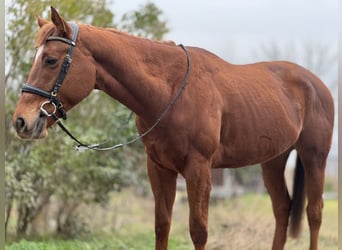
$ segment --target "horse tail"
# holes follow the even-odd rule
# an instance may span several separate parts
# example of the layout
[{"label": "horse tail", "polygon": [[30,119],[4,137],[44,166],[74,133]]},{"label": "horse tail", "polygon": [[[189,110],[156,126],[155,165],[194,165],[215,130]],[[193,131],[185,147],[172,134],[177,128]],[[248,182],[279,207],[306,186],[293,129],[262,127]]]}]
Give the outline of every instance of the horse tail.
[{"label": "horse tail", "polygon": [[294,176],[293,191],[291,207],[290,213],[290,217],[289,232],[291,237],[296,238],[298,237],[301,231],[301,225],[304,206],[305,200],[305,193],[304,184],[305,178],[304,173],[304,169],[300,158],[297,155],[297,158]]}]

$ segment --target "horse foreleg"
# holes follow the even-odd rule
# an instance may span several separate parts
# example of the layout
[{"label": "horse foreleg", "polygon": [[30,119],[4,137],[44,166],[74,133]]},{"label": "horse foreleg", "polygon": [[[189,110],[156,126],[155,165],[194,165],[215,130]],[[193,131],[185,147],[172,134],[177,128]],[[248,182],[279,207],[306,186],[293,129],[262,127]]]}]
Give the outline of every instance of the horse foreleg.
[{"label": "horse foreleg", "polygon": [[263,177],[265,186],[271,198],[272,202],[273,211],[276,222],[272,248],[274,250],[279,250],[283,249],[286,241],[288,223],[290,208],[290,199],[286,185],[284,174],[285,167],[289,152],[287,152],[266,163],[262,164]]},{"label": "horse foreleg", "polygon": [[185,176],[188,196],[188,200],[190,209],[189,220],[190,233],[195,249],[196,250],[204,250],[207,240],[208,233],[207,229],[208,225],[208,206],[211,187],[211,173],[209,163],[201,162],[203,163],[194,162],[193,166],[187,165],[188,168],[185,172]]},{"label": "horse foreleg", "polygon": [[175,197],[176,191],[176,185],[177,173],[160,167],[156,164],[148,157],[147,164],[149,177],[155,201],[155,250],[166,250],[168,243],[168,238],[170,229],[172,213],[172,209]]}]

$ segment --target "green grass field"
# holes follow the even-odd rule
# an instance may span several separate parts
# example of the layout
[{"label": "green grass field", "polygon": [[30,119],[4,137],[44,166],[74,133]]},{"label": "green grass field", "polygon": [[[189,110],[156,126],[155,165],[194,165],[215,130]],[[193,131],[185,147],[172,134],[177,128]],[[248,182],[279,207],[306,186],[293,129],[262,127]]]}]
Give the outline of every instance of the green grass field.
[{"label": "green grass field", "polygon": [[[105,208],[93,207],[82,208],[83,215],[93,227],[93,232],[90,236],[75,240],[66,240],[56,239],[50,236],[43,240],[35,241],[27,239],[14,242],[9,242],[6,246],[6,250],[99,250],[145,250],[154,249],[154,236],[153,229],[154,225],[153,204],[152,199],[136,197],[129,190],[114,196],[109,206]],[[209,224],[209,234],[207,250],[237,250],[244,249],[263,250],[271,248],[274,224],[270,201],[268,195],[248,195],[234,199],[216,202],[210,205]],[[188,231],[188,204],[184,201],[185,193],[179,193],[175,203],[172,226],[169,243],[169,250],[184,250],[193,249],[191,243]],[[336,250],[338,242],[338,200],[326,200],[325,204],[323,221],[320,236],[320,250]],[[289,238],[285,249],[289,250],[308,249],[309,239],[309,230],[305,219],[301,237],[297,240]]]}]

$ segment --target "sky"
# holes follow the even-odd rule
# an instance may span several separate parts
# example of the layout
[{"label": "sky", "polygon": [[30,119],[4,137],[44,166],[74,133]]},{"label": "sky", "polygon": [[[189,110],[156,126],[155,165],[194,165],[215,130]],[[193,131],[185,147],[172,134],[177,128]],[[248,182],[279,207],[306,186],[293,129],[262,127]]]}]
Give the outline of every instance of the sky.
[{"label": "sky", "polygon": [[[220,55],[229,58],[228,51],[235,54],[230,56],[233,60],[237,60],[236,57],[242,56],[241,61],[246,60],[246,51],[252,46],[259,43],[267,41],[289,42],[294,41],[310,41],[318,43],[334,43],[337,47],[338,13],[338,0],[185,0],[175,0],[171,1],[161,0],[152,0],[153,3],[162,10],[170,28],[170,31],[165,38],[186,45],[192,45],[202,47]],[[114,0],[112,7],[113,11],[119,15],[130,10],[136,9],[148,0]],[[236,55],[235,50],[242,50]]]},{"label": "sky", "polygon": [[[301,42],[306,41],[329,44],[337,48],[338,26],[338,0],[171,0],[109,0],[111,8],[118,18],[126,12],[138,9],[142,5],[150,1],[162,10],[170,31],[165,37],[165,40],[172,40],[178,43],[205,48],[234,63],[243,63],[250,62],[250,51],[261,43],[277,41],[278,43]],[[11,0],[5,0],[6,6],[10,6]],[[55,5],[58,9],[58,1],[53,1]]]}]

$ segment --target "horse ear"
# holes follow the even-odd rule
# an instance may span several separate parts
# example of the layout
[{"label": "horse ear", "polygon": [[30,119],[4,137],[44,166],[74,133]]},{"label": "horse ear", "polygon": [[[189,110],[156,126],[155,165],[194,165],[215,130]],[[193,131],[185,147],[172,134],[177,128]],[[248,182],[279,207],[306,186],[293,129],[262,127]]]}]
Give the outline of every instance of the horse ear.
[{"label": "horse ear", "polygon": [[71,30],[69,26],[65,20],[64,20],[53,6],[51,6],[51,19],[53,23],[56,27],[58,32],[60,32],[62,36],[65,36],[71,32]]},{"label": "horse ear", "polygon": [[48,23],[48,21],[44,19],[37,15],[36,14],[36,19],[39,26],[40,27],[41,27]]}]

